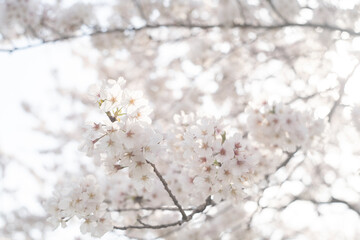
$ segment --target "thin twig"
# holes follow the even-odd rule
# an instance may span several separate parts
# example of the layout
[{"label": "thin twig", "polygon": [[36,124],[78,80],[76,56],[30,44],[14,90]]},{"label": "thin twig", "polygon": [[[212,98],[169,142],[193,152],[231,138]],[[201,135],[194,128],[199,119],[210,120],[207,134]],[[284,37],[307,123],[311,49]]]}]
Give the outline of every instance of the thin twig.
[{"label": "thin twig", "polygon": [[[309,201],[317,205],[329,204],[340,203],[344,204],[345,205],[350,209],[357,213],[359,216],[360,214],[360,210],[358,209],[354,206],[348,202],[347,201],[332,197],[327,201],[318,201],[314,199],[304,198],[300,196],[297,196],[296,198],[295,196],[291,202],[298,201],[296,200],[303,201]],[[288,203],[287,206],[289,205]]]},{"label": "thin twig", "polygon": [[260,204],[260,200],[262,199],[265,189],[266,189],[272,186],[270,186],[269,178],[272,174],[276,173],[279,169],[287,165],[294,156],[300,149],[300,147],[297,147],[295,151],[291,152],[287,152],[287,157],[276,169],[274,173],[270,174],[270,173],[265,175],[265,179],[266,183],[264,187],[263,186],[262,191],[260,195],[257,200],[257,208],[250,216],[249,220],[247,224],[247,229],[250,229],[251,227],[252,222],[256,214],[262,211],[262,210],[267,207],[261,207]]},{"label": "thin twig", "polygon": [[245,24],[246,22],[246,17],[243,6],[241,2],[241,0],[238,0],[236,1],[238,9],[240,16],[244,19],[242,19]]},{"label": "thin twig", "polygon": [[291,159],[292,159],[295,154],[300,148],[301,147],[297,147],[295,151],[291,152],[286,152],[287,156],[287,157],[276,169],[274,173],[269,173],[265,175],[266,187],[265,185],[264,189],[268,187],[269,183],[269,178],[272,174],[276,173],[279,169],[287,165]]},{"label": "thin twig", "polygon": [[273,3],[272,0],[267,0],[267,1],[269,4],[274,13],[283,21],[286,23],[288,23],[288,21],[278,10]]},{"label": "thin twig", "polygon": [[143,223],[141,224],[143,225],[130,225],[122,227],[118,226],[114,226],[114,229],[120,230],[135,229],[159,229],[166,228],[174,226],[180,225],[185,222],[182,221],[184,220],[180,220],[178,221],[166,224],[155,225],[151,225]]},{"label": "thin twig", "polygon": [[[180,210],[176,207],[143,207],[139,208],[130,208],[114,209],[110,209],[107,211],[114,212],[121,212],[138,211],[144,211],[142,210],[151,211],[178,211]],[[193,208],[183,208],[184,211],[192,211],[195,209]]]},{"label": "thin twig", "polygon": [[295,151],[291,152],[287,152],[287,158],[277,167],[275,172],[279,170],[281,168],[287,165],[289,162],[298,151],[299,151],[300,147],[297,147]]},{"label": "thin twig", "polygon": [[299,100],[304,100],[302,101],[306,102],[311,99],[323,93],[325,93],[333,90],[336,89],[332,87],[322,91],[318,91],[306,96],[297,96],[285,104],[291,104],[296,101]]},{"label": "thin twig", "polygon": [[141,17],[146,21],[147,21],[147,19],[145,13],[141,4],[139,1],[140,0],[133,0],[133,2],[137,9]]}]

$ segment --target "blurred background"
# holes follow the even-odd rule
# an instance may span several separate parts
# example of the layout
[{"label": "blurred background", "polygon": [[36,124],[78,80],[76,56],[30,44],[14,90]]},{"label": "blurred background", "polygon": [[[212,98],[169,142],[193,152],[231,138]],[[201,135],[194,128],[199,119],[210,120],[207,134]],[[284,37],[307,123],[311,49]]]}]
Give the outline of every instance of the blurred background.
[{"label": "blurred background", "polygon": [[[2,111],[0,117],[0,239],[93,239],[89,236],[82,236],[75,221],[69,228],[53,230],[46,222],[47,215],[43,208],[43,202],[51,195],[55,185],[71,176],[82,176],[92,173],[104,178],[93,161],[78,150],[85,124],[99,117],[99,110],[87,99],[88,86],[105,79],[116,79],[122,75],[127,81],[127,87],[143,91],[153,109],[152,118],[154,125],[161,126],[172,122],[173,116],[182,110],[186,112],[200,112],[222,118],[229,124],[243,133],[247,131],[245,110],[250,102],[275,101],[288,105],[297,110],[308,111],[327,122],[326,133],[316,146],[298,151],[287,165],[277,169],[284,157],[268,151],[263,159],[273,166],[266,186],[258,197],[246,199],[237,209],[239,217],[226,217],[215,231],[210,231],[211,224],[193,229],[189,235],[167,235],[166,239],[358,239],[360,232],[360,171],[359,147],[360,127],[360,74],[359,70],[360,44],[360,3],[355,0],[171,0],[162,1],[154,0],[81,1],[0,0],[0,99]],[[102,239],[129,239],[123,233],[107,233]]]}]

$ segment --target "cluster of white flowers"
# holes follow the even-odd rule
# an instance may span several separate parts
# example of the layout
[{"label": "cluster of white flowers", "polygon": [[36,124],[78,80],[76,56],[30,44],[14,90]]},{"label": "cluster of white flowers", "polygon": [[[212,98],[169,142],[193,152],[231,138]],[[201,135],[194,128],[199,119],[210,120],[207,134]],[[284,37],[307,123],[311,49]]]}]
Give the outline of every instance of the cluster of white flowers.
[{"label": "cluster of white flowers", "polygon": [[[161,144],[163,136],[155,132],[152,128],[149,116],[150,110],[147,103],[142,97],[141,92],[123,89],[126,82],[122,77],[117,80],[110,80],[91,87],[92,100],[97,103],[106,114],[110,120],[92,124],[88,129],[85,142],[81,145],[81,149],[87,152],[88,156],[92,156],[102,162],[108,173],[115,173],[121,170],[129,176],[136,189],[141,191],[145,189],[150,193],[154,193],[151,188],[154,184],[154,173],[147,161],[155,162],[160,170],[166,169],[164,177],[171,188],[178,197],[183,205],[191,205],[202,201],[210,195],[214,196],[214,200],[218,201],[226,199],[239,200],[244,196],[246,189],[250,186],[254,168],[257,163],[252,157],[245,141],[239,133],[227,135],[220,121],[212,118],[202,117],[197,117],[193,114],[187,114],[175,115],[175,124],[172,131],[166,138],[169,151],[161,151]],[[195,188],[199,190],[195,192],[190,190]],[[140,194],[146,196],[145,191]]]},{"label": "cluster of white flowers", "polygon": [[220,121],[211,118],[203,117],[197,117],[193,114],[186,115],[183,112],[182,115],[175,115],[175,121],[177,125],[172,142],[173,151],[179,160],[183,165],[198,190],[196,194],[200,194],[203,199],[212,194],[216,202],[225,199],[230,199],[237,201],[245,195],[244,189],[250,186],[253,172],[256,163],[251,157],[248,151],[245,140],[242,138],[241,134],[237,133],[232,136],[227,136]]},{"label": "cluster of white flowers", "polygon": [[310,145],[315,136],[320,135],[325,126],[324,121],[320,119],[316,120],[311,115],[297,111],[286,105],[280,104],[270,104],[266,102],[259,107],[247,108],[248,117],[247,122],[249,130],[250,136],[259,142],[269,147],[278,147],[288,151],[294,151],[298,147],[305,147]]},{"label": "cluster of white flowers", "polygon": [[91,87],[92,99],[98,103],[100,107],[107,115],[110,120],[103,121],[102,123],[95,123],[90,126],[87,132],[85,141],[80,148],[87,152],[88,156],[93,156],[102,161],[108,173],[114,173],[124,168],[128,168],[128,174],[137,183],[135,187],[150,189],[154,178],[153,171],[147,161],[154,161],[157,157],[160,150],[160,144],[162,140],[162,136],[154,131],[150,126],[151,120],[149,117],[150,109],[145,101],[142,97],[142,93],[138,91],[124,90],[123,87],[126,81],[121,77],[117,81],[111,80],[105,82],[101,85],[95,85]]},{"label": "cluster of white flowers", "polygon": [[[265,103],[261,106],[247,109],[248,118],[249,136],[234,129],[227,128],[221,120],[182,112],[174,117],[174,123],[167,125],[167,134],[160,134],[153,126],[150,117],[151,109],[140,91],[133,91],[125,88],[126,82],[122,77],[117,80],[109,80],[90,87],[91,100],[102,110],[105,120],[88,125],[85,140],[79,147],[106,169],[107,176],[101,193],[93,178],[88,177],[78,186],[59,189],[59,194],[47,204],[49,211],[53,216],[50,220],[57,226],[60,222],[64,227],[68,220],[74,216],[84,219],[81,229],[83,233],[90,232],[95,236],[101,236],[114,226],[131,226],[138,224],[138,218],[151,209],[157,209],[145,219],[155,225],[164,223],[164,218],[175,219],[179,215],[178,211],[163,212],[162,207],[172,207],[178,203],[185,209],[193,209],[202,204],[210,196],[215,203],[230,201],[234,204],[242,203],[245,197],[251,198],[263,181],[265,176],[272,173],[280,163],[276,159],[283,160],[284,155],[283,151],[294,151],[297,147],[306,148],[313,144],[315,138],[320,135],[324,128],[324,120],[316,120],[309,114],[297,111],[286,105]],[[188,230],[190,232],[198,233],[196,228]],[[111,221],[110,211],[115,221]],[[209,228],[209,233],[215,229]],[[81,195],[92,196],[86,198]],[[105,195],[107,204],[104,204]]]},{"label": "cluster of white flowers", "polygon": [[58,227],[60,222],[62,227],[65,227],[68,221],[75,216],[83,220],[80,229],[83,234],[90,232],[93,236],[100,237],[113,228],[112,222],[110,214],[106,211],[107,205],[104,201],[104,196],[99,187],[94,176],[89,175],[76,183],[72,182],[68,184],[62,185],[56,189],[55,196],[49,200],[46,204],[47,211],[51,216],[48,220],[54,227]]}]

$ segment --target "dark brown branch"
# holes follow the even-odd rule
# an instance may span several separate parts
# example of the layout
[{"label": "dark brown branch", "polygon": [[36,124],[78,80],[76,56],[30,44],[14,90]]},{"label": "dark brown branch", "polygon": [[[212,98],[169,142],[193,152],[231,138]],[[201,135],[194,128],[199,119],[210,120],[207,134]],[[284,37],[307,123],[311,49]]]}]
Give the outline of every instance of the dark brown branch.
[{"label": "dark brown branch", "polygon": [[213,203],[210,196],[209,196],[204,203],[195,208],[191,214],[187,216],[181,220],[174,222],[166,224],[153,225],[147,224],[143,222],[139,219],[137,221],[142,225],[132,225],[120,227],[121,226],[114,226],[114,229],[120,230],[135,229],[159,229],[171,227],[179,225],[179,226],[186,222],[190,222],[188,221],[192,220],[193,216],[198,213],[202,213],[206,208],[208,206],[212,205]]},{"label": "dark brown branch", "polygon": [[205,203],[199,206],[195,209],[194,210],[187,218],[187,221],[190,221],[192,219],[195,214],[203,212],[206,208],[206,207],[214,204],[212,200],[211,201],[211,196],[209,196],[205,201]]},{"label": "dark brown branch", "polygon": [[115,117],[110,114],[112,113],[108,111],[107,113],[106,111],[106,114],[111,122],[115,122],[116,121],[116,117]]},{"label": "dark brown branch", "polygon": [[180,212],[182,216],[182,220],[186,220],[187,216],[176,198],[173,194],[169,188],[167,183],[160,173],[157,169],[155,165],[156,164],[151,163],[150,161],[146,160],[147,163],[152,166],[153,169],[155,173],[163,185],[165,189],[169,195],[173,202]]},{"label": "dark brown branch", "polygon": [[276,170],[277,171],[281,168],[287,165],[289,162],[298,151],[299,151],[300,147],[297,147],[295,151],[291,152],[287,152],[287,159],[286,157],[285,161],[281,162],[283,163],[279,165]]},{"label": "dark brown branch", "polygon": [[0,53],[1,52],[11,53],[17,51],[36,47],[41,46],[47,44],[59,42],[69,40],[106,34],[116,33],[135,32],[143,30],[157,29],[162,28],[185,28],[189,29],[198,28],[206,30],[216,28],[225,28],[227,29],[232,28],[260,30],[276,30],[289,27],[294,27],[316,29],[320,29],[332,31],[336,31],[345,32],[352,36],[360,36],[360,32],[357,32],[352,29],[346,28],[342,28],[338,26],[325,24],[307,23],[297,23],[287,22],[280,24],[268,25],[246,24],[247,23],[241,24],[235,23],[230,26],[226,26],[222,24],[214,24],[210,25],[204,24],[198,24],[176,23],[154,24],[148,24],[141,27],[136,27],[118,28],[103,30],[97,30],[89,33],[85,33],[78,35],[66,36],[58,38],[47,40],[42,40],[38,43],[33,44],[19,47],[15,47],[10,49],[0,49]]}]

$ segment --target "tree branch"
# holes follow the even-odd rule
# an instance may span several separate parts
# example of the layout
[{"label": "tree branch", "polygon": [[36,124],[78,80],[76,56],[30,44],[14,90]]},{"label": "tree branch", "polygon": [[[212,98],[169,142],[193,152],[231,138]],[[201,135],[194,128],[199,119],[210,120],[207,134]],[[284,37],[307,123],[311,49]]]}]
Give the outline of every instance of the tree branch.
[{"label": "tree branch", "polygon": [[337,107],[338,107],[341,102],[342,98],[344,94],[344,90],[346,85],[348,81],[353,75],[358,67],[359,67],[360,63],[359,61],[354,67],[347,77],[346,78],[346,79],[341,82],[340,83],[339,97],[334,103],[327,116],[328,116],[328,122],[330,123]]},{"label": "tree branch", "polygon": [[141,17],[146,21],[147,21],[147,19],[142,6],[140,2],[138,1],[140,0],[133,0],[133,2],[137,9]]},{"label": "tree branch", "polygon": [[210,196],[209,196],[204,203],[195,208],[190,215],[186,216],[181,220],[174,222],[166,224],[153,225],[147,224],[143,222],[139,219],[137,221],[142,225],[130,225],[121,227],[119,226],[114,226],[114,229],[120,230],[135,229],[159,229],[171,227],[179,225],[182,225],[183,223],[188,222],[192,219],[195,214],[203,212],[206,208],[208,206],[212,205],[213,203]]},{"label": "tree branch", "polygon": [[241,2],[241,0],[236,0],[237,5],[240,16],[244,19],[242,19],[245,24],[246,22],[246,16],[244,12],[243,6]]},{"label": "tree branch", "polygon": [[[270,174],[266,174],[264,178],[265,178],[266,184],[262,189],[261,193],[256,202],[257,202],[257,208],[250,216],[249,220],[247,224],[247,229],[250,229],[253,219],[255,216],[257,214],[267,207],[262,207],[260,206],[260,202],[263,196],[265,189],[266,189],[272,186],[270,186],[269,177],[273,174],[274,174],[281,168],[287,165],[294,156],[300,149],[300,147],[297,147],[295,151],[291,152],[287,152],[287,157],[276,169],[274,173]],[[291,177],[290,176],[290,174],[289,174],[287,178]]]},{"label": "tree branch", "polygon": [[272,0],[267,0],[268,3],[273,11],[283,22],[288,23],[287,19],[280,13],[273,3]]},{"label": "tree branch", "polygon": [[216,28],[223,28],[230,29],[228,28],[238,29],[269,30],[276,30],[289,27],[294,27],[315,29],[319,28],[324,30],[345,32],[352,36],[360,36],[360,32],[357,32],[352,29],[346,28],[342,28],[338,26],[325,24],[307,23],[297,23],[287,22],[280,24],[268,25],[246,24],[247,23],[241,24],[235,23],[229,26],[226,26],[222,24],[198,24],[176,23],[154,24],[147,24],[141,27],[136,27],[118,28],[103,30],[97,30],[89,33],[85,33],[78,35],[66,36],[48,40],[42,40],[38,43],[28,45],[24,46],[16,47],[9,49],[0,49],[0,53],[1,52],[11,53],[16,51],[23,50],[40,46],[47,44],[59,42],[69,40],[100,35],[107,34],[116,33],[135,32],[145,30],[165,28],[185,28],[189,29],[198,28],[206,30]]},{"label": "tree branch", "polygon": [[147,224],[140,222],[143,225],[130,225],[122,227],[118,226],[114,226],[114,229],[120,230],[137,229],[159,229],[166,228],[174,226],[180,225],[185,222],[182,220],[178,220],[180,221],[173,222],[168,224],[152,225]]},{"label": "tree branch", "polygon": [[270,173],[266,174],[264,178],[267,184],[266,185],[263,190],[267,188],[269,184],[269,177],[273,174],[274,174],[281,168],[287,165],[292,158],[294,157],[295,153],[299,151],[300,147],[297,147],[295,151],[291,152],[286,152],[287,156],[287,157],[276,169],[273,173]]},{"label": "tree branch", "polygon": [[[318,201],[314,199],[307,198],[303,198],[300,196],[296,197],[290,202],[293,202],[297,200],[304,201],[309,201],[316,205],[331,204],[337,203],[341,203],[345,205],[351,210],[352,210],[358,214],[359,216],[360,214],[360,210],[358,209],[354,206],[348,202],[347,201],[332,197],[328,200],[330,201]],[[287,206],[289,205],[288,203]]]},{"label": "tree branch", "polygon": [[288,155],[286,159],[277,167],[275,172],[276,172],[281,168],[287,165],[289,162],[298,151],[299,151],[300,147],[297,147],[295,151],[291,152],[287,152],[287,156]]},{"label": "tree branch", "polygon": [[333,90],[335,89],[332,87],[322,91],[318,91],[306,96],[297,96],[285,104],[291,104],[296,101],[299,100],[304,100],[302,101],[306,102],[311,99],[317,96],[323,94],[321,93],[325,93]]},{"label": "tree branch", "polygon": [[[140,211],[144,210],[149,211],[178,211],[180,210],[176,207],[143,207],[139,208],[130,208],[114,209],[110,209],[107,211],[114,212],[123,212],[136,211]],[[183,208],[184,211],[192,211],[195,209],[193,208]]]},{"label": "tree branch", "polygon": [[173,201],[174,204],[176,205],[180,212],[182,216],[182,220],[186,220],[187,218],[187,216],[176,198],[173,194],[169,188],[167,183],[160,173],[157,169],[155,165],[156,164],[151,163],[150,161],[146,160],[147,163],[152,166],[153,169],[158,178],[159,178],[165,189],[168,193],[170,197]]}]

